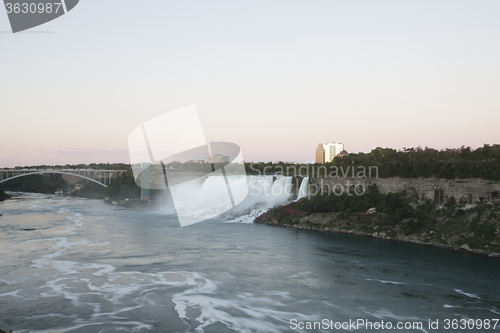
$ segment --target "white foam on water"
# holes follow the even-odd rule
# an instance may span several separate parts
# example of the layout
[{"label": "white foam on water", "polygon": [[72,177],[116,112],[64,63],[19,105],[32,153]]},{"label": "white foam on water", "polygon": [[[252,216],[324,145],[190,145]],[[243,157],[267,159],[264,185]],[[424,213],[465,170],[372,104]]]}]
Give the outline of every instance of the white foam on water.
[{"label": "white foam on water", "polygon": [[21,297],[17,294],[21,291],[21,289],[17,289],[17,290],[5,293],[0,294],[0,297],[4,297],[8,296],[18,298],[16,297]]},{"label": "white foam on water", "polygon": [[[105,322],[96,322],[77,325],[61,329],[37,330],[31,330],[30,333],[60,333],[71,332],[77,329],[83,328],[88,326],[109,325],[116,325],[119,327],[114,327],[115,330],[126,330],[131,329],[134,331],[139,331],[145,329],[152,330],[154,326],[147,324],[143,323],[134,321],[107,321]],[[103,332],[102,330],[98,332]],[[126,327],[131,326],[133,327]]]},{"label": "white foam on water", "polygon": [[[62,275],[46,283],[41,289],[46,289],[40,295],[46,297],[63,297],[71,301],[74,306],[91,306],[94,310],[92,322],[80,327],[91,325],[96,325],[105,318],[111,319],[128,312],[136,311],[146,305],[154,305],[154,300],[148,300],[149,293],[154,294],[161,290],[176,288],[188,288],[182,292],[174,294],[171,299],[179,318],[191,327],[195,326],[194,331],[201,332],[212,324],[220,323],[237,332],[281,332],[283,325],[289,322],[290,318],[296,318],[300,320],[320,319],[312,316],[294,312],[276,310],[281,307],[285,309],[286,305],[281,300],[291,299],[289,293],[277,291],[272,291],[263,296],[258,296],[251,293],[244,293],[237,295],[231,295],[229,299],[220,298],[216,282],[206,278],[203,274],[195,272],[165,272],[153,273],[131,272],[117,272],[112,266],[96,264],[79,265],[73,262],[67,262],[67,266],[63,268],[59,265],[53,265]],[[100,307],[92,303],[82,301],[82,296],[97,295],[101,299],[114,304],[117,308],[111,311],[101,312]],[[130,303],[130,297],[134,298],[134,306],[119,307]],[[238,310],[241,315],[235,315],[233,310]],[[70,329],[64,329],[59,332],[65,332]],[[77,275],[71,273],[78,271]]]},{"label": "white foam on water", "polygon": [[45,297],[58,296],[62,296],[68,300],[72,301],[73,305],[78,306],[80,305],[79,298],[81,294],[79,293],[74,293],[65,289],[73,288],[67,284],[56,284],[60,281],[70,280],[67,278],[58,278],[47,282],[43,288],[50,288],[50,291],[40,293],[41,296]]},{"label": "white foam on water", "polygon": [[82,222],[83,218],[82,214],[78,213],[73,213],[68,209],[63,207],[59,209],[57,213],[60,214],[68,214],[72,213],[72,215],[68,216],[65,218],[67,225],[66,229],[60,230],[52,230],[51,232],[55,234],[77,234],[73,232],[79,227],[83,226]]},{"label": "white foam on water", "polygon": [[459,289],[454,289],[455,292],[459,293],[471,298],[479,299],[481,298],[477,295],[472,293],[467,293]]},{"label": "white foam on water", "polygon": [[59,214],[66,214],[70,212],[70,210],[64,207],[62,207],[56,212]]},{"label": "white foam on water", "polygon": [[[70,327],[29,332],[56,332],[63,333],[85,328],[90,330],[99,325],[112,325],[114,330],[138,331],[142,329],[155,329],[141,320],[119,321],[119,318],[128,318],[145,307],[158,306],[158,295],[169,294],[176,310],[177,316],[196,332],[202,332],[214,323],[219,323],[236,332],[281,332],[292,317],[301,320],[320,320],[314,316],[288,311],[287,304],[291,297],[288,292],[272,291],[264,295],[257,295],[252,293],[230,294],[221,294],[218,290],[218,283],[197,272],[171,271],[148,273],[134,271],[120,272],[115,266],[105,263],[82,263],[62,257],[68,249],[83,251],[90,247],[107,245],[109,242],[96,242],[81,238],[75,239],[66,235],[58,235],[54,237],[28,240],[17,244],[14,248],[21,250],[34,249],[41,254],[31,260],[30,268],[34,270],[26,284],[37,283],[36,291],[28,288],[29,295],[24,295],[23,284],[15,285],[13,290],[0,296],[5,298],[14,297],[28,299],[53,298],[59,302],[61,298],[68,300],[70,315],[52,314],[46,316],[66,318],[74,318]],[[247,204],[250,208],[261,202],[261,212],[277,204],[286,203],[291,195],[286,186],[291,183],[291,177],[282,177],[273,182],[273,177],[268,176],[244,178],[239,176],[230,182],[234,185],[248,180],[261,190],[261,194],[247,197]],[[76,227],[84,217],[64,207],[56,208],[59,214],[67,214],[65,221],[69,227]],[[85,309],[91,312],[84,320],[78,314],[81,309]],[[19,283],[24,281],[16,280],[7,284]],[[232,278],[227,273],[225,278]]]},{"label": "white foam on water", "polygon": [[311,272],[309,271],[304,271],[306,272],[302,272],[295,274],[287,276],[285,277],[288,278],[300,278],[306,275],[311,274]]},{"label": "white foam on water", "polygon": [[386,284],[402,285],[406,285],[406,283],[402,282],[390,281],[386,280],[372,279],[367,279],[369,278],[365,279],[365,280],[370,281],[376,281]]},{"label": "white foam on water", "polygon": [[[244,333],[251,332],[282,332],[283,325],[289,324],[290,317],[299,320],[319,320],[319,317],[312,315],[304,315],[300,313],[276,310],[277,307],[285,307],[285,304],[273,298],[261,296],[257,297],[250,293],[245,293],[238,295],[232,295],[232,299],[225,299],[215,296],[216,292],[216,286],[212,284],[208,284],[195,287],[173,296],[172,301],[176,304],[175,308],[178,313],[179,317],[191,325],[196,325],[195,332],[204,332],[204,329],[215,323],[221,323],[230,329],[235,331]],[[270,293],[274,296],[280,296],[285,299],[289,297],[288,294],[276,293]],[[237,310],[249,317],[235,315],[233,310]],[[189,318],[187,315],[188,309],[190,313],[196,313],[195,317]]]},{"label": "white foam on water", "polygon": [[29,280],[27,277],[22,277],[24,278],[20,278],[13,281],[9,281],[4,279],[0,279],[0,283],[1,282],[8,284],[8,285],[13,284],[18,284],[24,281]]},{"label": "white foam on water", "polygon": [[[389,310],[383,308],[375,312],[364,311],[364,312],[377,318],[382,320],[383,319],[391,319],[395,321],[404,322],[409,322],[411,321],[416,322],[420,322],[424,323],[428,321],[428,318],[422,318],[410,316],[405,316],[397,315],[392,312]],[[421,329],[419,330],[427,333],[428,331],[424,329],[426,328],[425,324],[423,324]],[[393,327],[394,329],[397,327]]]}]

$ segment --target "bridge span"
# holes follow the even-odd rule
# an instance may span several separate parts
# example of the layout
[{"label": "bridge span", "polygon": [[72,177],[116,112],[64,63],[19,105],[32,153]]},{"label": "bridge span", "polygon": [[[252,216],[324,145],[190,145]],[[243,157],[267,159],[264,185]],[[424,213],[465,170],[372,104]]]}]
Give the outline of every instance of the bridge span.
[{"label": "bridge span", "polygon": [[82,169],[0,169],[0,183],[2,183],[14,179],[35,174],[56,174],[71,175],[80,177],[96,183],[106,187],[112,182],[112,180],[122,176],[126,174],[126,170],[104,170]]}]

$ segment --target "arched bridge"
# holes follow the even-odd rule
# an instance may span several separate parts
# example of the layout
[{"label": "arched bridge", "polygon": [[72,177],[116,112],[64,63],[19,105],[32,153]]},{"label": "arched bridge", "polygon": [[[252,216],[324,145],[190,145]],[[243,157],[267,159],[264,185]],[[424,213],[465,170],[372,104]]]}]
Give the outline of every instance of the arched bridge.
[{"label": "arched bridge", "polygon": [[103,170],[81,169],[0,169],[0,183],[2,183],[14,179],[35,174],[52,174],[50,173],[76,176],[91,181],[106,187],[106,184],[110,184],[112,180],[122,176],[126,174],[126,170]]}]

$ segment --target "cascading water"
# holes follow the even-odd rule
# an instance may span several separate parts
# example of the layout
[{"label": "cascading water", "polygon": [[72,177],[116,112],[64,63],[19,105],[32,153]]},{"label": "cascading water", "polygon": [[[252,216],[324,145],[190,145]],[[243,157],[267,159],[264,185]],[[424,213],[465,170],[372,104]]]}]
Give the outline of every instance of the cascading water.
[{"label": "cascading water", "polygon": [[248,195],[240,204],[233,209],[222,215],[224,217],[229,221],[234,222],[239,222],[252,223],[255,218],[273,207],[287,203],[292,193],[292,177],[284,176],[271,176],[247,176],[248,186]]},{"label": "cascading water", "polygon": [[[252,176],[237,175],[233,176],[226,176],[234,202],[241,202],[233,208],[229,199],[227,187],[223,177],[219,176],[210,176],[205,180],[201,186],[188,183],[182,184],[175,185],[176,196],[175,209],[178,215],[185,215],[194,216],[200,218],[211,218],[219,215],[231,221],[252,223],[253,219],[274,206],[285,204],[291,196],[292,190],[292,177],[282,176]],[[173,213],[171,204],[169,208],[165,207],[164,211]]]},{"label": "cascading water", "polygon": [[272,185],[271,190],[270,197],[271,201],[282,202],[284,202],[283,203],[287,201],[291,194],[292,184],[292,177],[280,177],[275,180]]},{"label": "cascading water", "polygon": [[309,177],[304,177],[301,183],[298,194],[297,199],[298,200],[309,195]]}]

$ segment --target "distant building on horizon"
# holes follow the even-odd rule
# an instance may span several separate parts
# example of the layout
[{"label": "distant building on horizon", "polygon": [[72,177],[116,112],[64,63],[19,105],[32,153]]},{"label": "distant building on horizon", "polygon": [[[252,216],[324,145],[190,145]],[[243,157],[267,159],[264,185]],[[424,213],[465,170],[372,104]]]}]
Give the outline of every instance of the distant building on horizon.
[{"label": "distant building on horizon", "polygon": [[343,150],[337,155],[338,157],[342,158],[348,155],[348,153],[345,149]]},{"label": "distant building on horizon", "polygon": [[316,163],[320,163],[322,164],[331,162],[338,155],[344,152],[346,153],[341,155],[343,156],[342,157],[348,153],[344,150],[344,144],[342,143],[338,143],[332,142],[334,143],[318,144],[316,151]]},{"label": "distant building on horizon", "polygon": [[212,156],[209,156],[208,161],[208,163],[229,163],[229,156],[225,156],[221,154],[216,154]]},{"label": "distant building on horizon", "polygon": [[323,144],[318,144],[318,146],[316,150],[316,163],[324,164],[325,162],[325,151],[323,147]]}]

